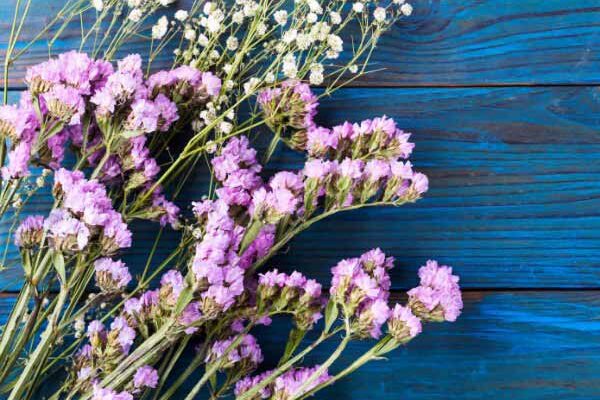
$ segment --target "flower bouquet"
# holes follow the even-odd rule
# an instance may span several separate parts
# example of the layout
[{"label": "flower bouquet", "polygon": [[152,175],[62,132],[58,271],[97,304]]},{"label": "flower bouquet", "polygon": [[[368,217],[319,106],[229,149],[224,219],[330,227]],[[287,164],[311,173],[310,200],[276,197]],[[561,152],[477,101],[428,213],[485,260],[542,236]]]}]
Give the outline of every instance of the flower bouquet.
[{"label": "flower bouquet", "polygon": [[[171,10],[167,0],[70,0],[39,34],[58,28],[50,47],[73,21],[92,21],[83,27],[79,50],[63,53],[26,70],[26,88],[17,104],[0,107],[1,158],[0,215],[12,222],[11,237],[18,251],[23,283],[0,337],[0,388],[9,399],[167,399],[172,398],[303,399],[343,378],[367,363],[381,358],[421,333],[423,322],[455,321],[463,307],[457,278],[450,268],[429,260],[419,271],[420,284],[409,292],[406,304],[390,304],[390,274],[395,260],[377,248],[333,266],[330,282],[318,282],[299,271],[281,272],[269,264],[300,233],[333,214],[366,207],[397,206],[417,201],[428,189],[428,179],[408,161],[414,147],[409,135],[386,116],[329,127],[316,121],[319,102],[339,88],[369,73],[368,63],[380,36],[403,17],[411,14],[413,7],[399,0],[390,3],[302,0],[290,4],[283,0],[192,2],[188,9]],[[257,326],[270,326],[274,319],[288,321],[288,339],[273,368],[265,369]],[[139,220],[156,222],[154,245],[145,251],[145,267],[130,270],[123,258],[137,242],[131,226]],[[32,0],[19,0],[5,60],[5,100],[9,70],[29,48],[16,46]],[[305,158],[302,168],[282,171],[264,170],[277,150],[298,152]],[[188,205],[178,200],[187,183],[202,173],[208,176],[205,195]],[[351,341],[374,340],[370,349],[345,366],[340,358]],[[148,59],[135,54],[112,61],[133,38],[144,38]],[[164,231],[176,233],[179,244],[158,261],[156,256]],[[318,365],[303,365],[306,356],[326,342],[333,348],[329,356]],[[38,195],[53,199],[43,214],[31,213],[30,200]],[[154,62],[172,54],[167,68],[156,71]],[[344,52],[344,37],[352,43],[352,50]]]}]

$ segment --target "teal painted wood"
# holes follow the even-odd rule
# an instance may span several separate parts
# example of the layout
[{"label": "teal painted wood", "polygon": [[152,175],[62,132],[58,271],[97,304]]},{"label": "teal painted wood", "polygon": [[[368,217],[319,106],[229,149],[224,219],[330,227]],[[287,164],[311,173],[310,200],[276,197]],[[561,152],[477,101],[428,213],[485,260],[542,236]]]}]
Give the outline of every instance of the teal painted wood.
[{"label": "teal painted wood", "polygon": [[[373,209],[342,214],[321,222],[292,242],[287,254],[275,259],[271,265],[287,269],[298,268],[325,283],[329,280],[329,270],[340,258],[353,256],[378,245],[398,259],[393,275],[395,288],[409,288],[416,283],[416,269],[430,257],[455,266],[462,277],[462,284],[469,288],[567,288],[600,287],[600,165],[597,161],[600,150],[600,91],[595,87],[552,88],[381,89],[346,89],[323,101],[319,117],[321,124],[334,124],[347,118],[355,121],[383,114],[393,117],[408,131],[414,132],[413,139],[417,145],[413,158],[414,164],[431,176],[431,190],[421,202],[399,208]],[[157,228],[154,224],[142,224],[136,230],[134,247],[126,256],[132,266],[141,269]],[[182,206],[204,195],[206,174],[200,168],[180,199]],[[301,156],[289,150],[276,153],[271,169],[300,168]],[[19,266],[14,262],[11,269],[0,274],[0,288],[15,290],[19,287]],[[158,254],[162,258],[176,243],[178,235],[170,232],[161,242]],[[33,207],[38,210],[51,206],[47,196],[36,196]],[[5,240],[10,221],[6,219],[1,224],[0,243]],[[10,255],[14,261],[17,255],[14,251]]]},{"label": "teal painted wood", "polygon": [[[414,15],[403,20],[383,39],[373,59],[375,68],[386,68],[362,81],[361,85],[383,85],[396,86],[530,84],[598,84],[600,80],[600,4],[595,0],[564,1],[560,0],[505,0],[500,3],[493,0],[413,0]],[[31,17],[27,24],[23,43],[37,33],[36,29],[55,14],[64,0],[33,0]],[[34,64],[46,58],[48,53],[46,43],[40,40],[17,65],[17,72],[12,76],[11,85],[19,85],[26,66]],[[0,5],[0,50],[4,50],[15,0],[5,0]],[[54,50],[58,52],[78,48],[77,39],[81,35],[78,22],[64,32],[63,38],[55,44]],[[146,46],[140,39],[129,44],[125,52],[146,52]],[[157,60],[157,65],[164,65],[171,55],[167,52]],[[189,4],[191,0],[184,0],[180,4]]]},{"label": "teal painted wood", "polygon": [[[374,399],[435,400],[458,399],[463,400],[492,398],[521,400],[594,399],[600,397],[600,321],[597,314],[600,309],[600,292],[473,292],[466,294],[464,313],[456,323],[426,325],[423,333],[407,346],[391,354],[389,360],[369,364],[335,386],[317,395],[315,399],[350,399],[361,400]],[[277,355],[283,351],[285,335],[285,321],[275,321],[272,327],[255,332],[267,358],[265,368],[269,368]],[[368,349],[369,341],[350,346],[342,361],[348,362]],[[331,348],[323,347],[305,360],[306,365],[324,360]],[[0,299],[0,321],[5,318],[13,299]]]}]

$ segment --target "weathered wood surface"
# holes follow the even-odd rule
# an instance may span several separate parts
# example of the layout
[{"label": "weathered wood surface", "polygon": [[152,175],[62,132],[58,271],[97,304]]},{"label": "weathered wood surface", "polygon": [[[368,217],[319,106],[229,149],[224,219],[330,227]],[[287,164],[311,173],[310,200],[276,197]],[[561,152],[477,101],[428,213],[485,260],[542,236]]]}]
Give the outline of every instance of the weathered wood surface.
[{"label": "weathered wood surface", "polygon": [[[595,0],[564,1],[560,0],[505,0],[501,2],[473,0],[413,0],[414,14],[398,23],[383,40],[373,59],[375,68],[385,68],[384,72],[377,72],[359,83],[363,85],[414,86],[449,85],[465,85],[596,84],[600,83],[600,4]],[[38,32],[38,28],[56,14],[65,0],[33,0],[31,15],[19,46],[26,44]],[[48,55],[47,41],[41,40],[34,45],[28,55],[20,60],[10,82],[11,86],[20,84],[26,67],[44,60]],[[0,58],[6,48],[13,8],[16,0],[6,0],[0,3]],[[53,49],[55,53],[79,47],[80,27],[78,22],[63,32],[63,38],[55,43]],[[142,40],[135,40],[122,53],[146,51],[146,46]],[[157,66],[165,65],[172,55],[167,52],[157,60]],[[181,5],[189,4],[190,0],[180,0]]]},{"label": "weathered wood surface", "polygon": [[[456,324],[429,325],[421,336],[386,362],[373,364],[316,397],[326,399],[591,399],[600,397],[600,147],[600,90],[593,85],[600,85],[600,2],[596,0],[501,0],[413,0],[415,15],[400,22],[382,42],[374,57],[374,68],[386,68],[356,83],[366,88],[346,89],[323,101],[318,119],[325,125],[386,114],[397,119],[401,126],[415,134],[414,164],[431,177],[431,189],[424,201],[397,209],[374,209],[339,215],[302,234],[272,265],[287,269],[298,268],[326,284],[331,266],[341,258],[353,256],[376,245],[397,258],[393,287],[404,290],[417,283],[416,268],[430,257],[455,266],[465,289],[465,311]],[[65,0],[35,0],[24,38],[30,38]],[[134,268],[141,268],[157,226],[145,224],[136,228],[136,242],[127,259]],[[19,63],[8,84],[14,89],[21,87],[24,69],[47,58],[47,44],[40,40]],[[0,3],[0,59],[5,51],[14,0]],[[266,354],[276,354],[283,347],[284,331],[275,326],[260,338]],[[0,289],[16,290],[20,287],[18,266],[0,273]],[[300,157],[289,152],[277,153],[272,169],[300,167]],[[204,183],[201,171],[180,199],[185,202],[199,198]],[[67,29],[65,39],[55,44],[55,52],[72,49],[79,35],[79,29]],[[158,257],[164,256],[178,239],[174,233],[162,239]],[[12,295],[0,299],[0,323],[10,310]],[[48,197],[38,196],[32,204],[39,212],[48,208]],[[368,347],[364,344],[350,348],[345,360],[350,360]],[[142,51],[146,45],[139,41],[128,46],[125,53]],[[0,244],[5,240],[9,222],[0,221]],[[327,354],[322,349],[306,362],[319,362]],[[170,55],[163,56],[156,65],[164,65]]]},{"label": "weathered wood surface", "polygon": [[[592,399],[600,397],[600,381],[597,374],[600,369],[600,321],[597,316],[600,305],[600,292],[472,292],[465,294],[465,312],[456,323],[426,325],[423,333],[407,346],[391,354],[389,360],[369,364],[352,376],[318,395],[314,399],[404,399],[408,400],[483,399],[490,398],[524,400],[577,399]],[[260,343],[267,358],[267,368],[283,350],[285,337],[277,333],[283,326],[277,320],[272,328],[261,328]],[[343,363],[349,361],[368,349],[369,341],[352,345],[342,359]],[[325,346],[306,359],[307,364],[322,361],[332,349]],[[12,303],[12,299],[0,299],[0,321],[6,316]]]},{"label": "weathered wood surface", "polygon": [[[288,268],[299,268],[324,282],[329,279],[329,268],[341,258],[355,255],[378,245],[398,259],[394,279],[395,288],[407,288],[414,284],[416,268],[431,257],[455,266],[466,288],[569,288],[600,287],[600,165],[597,161],[600,153],[600,91],[593,87],[555,87],[542,88],[345,89],[322,101],[319,119],[323,125],[338,123],[346,118],[356,121],[377,115],[386,114],[397,119],[399,125],[412,132],[416,147],[413,158],[414,165],[431,176],[431,189],[424,199],[415,204],[397,208],[361,210],[336,216],[321,222],[292,242],[288,253],[274,261],[273,265]],[[134,247],[129,258],[134,266],[143,267],[144,256],[154,239],[156,225],[146,224],[136,232]],[[204,195],[206,173],[200,170],[181,198],[182,206]],[[271,169],[300,168],[301,156],[288,151],[276,153]],[[0,286],[15,289],[19,283],[16,275],[8,273],[1,276]],[[177,234],[169,234],[163,239],[159,253],[165,255],[176,242]],[[43,209],[49,206],[49,196],[36,196],[33,207]],[[0,240],[5,240],[8,221],[4,221]]]}]

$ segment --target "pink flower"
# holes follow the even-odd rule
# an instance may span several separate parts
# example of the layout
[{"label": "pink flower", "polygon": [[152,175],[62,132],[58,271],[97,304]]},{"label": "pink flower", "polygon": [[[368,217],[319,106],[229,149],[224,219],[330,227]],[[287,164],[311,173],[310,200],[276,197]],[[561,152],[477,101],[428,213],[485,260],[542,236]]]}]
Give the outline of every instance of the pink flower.
[{"label": "pink flower", "polygon": [[148,365],[146,365],[139,368],[136,372],[133,378],[133,382],[135,387],[139,389],[142,388],[156,388],[158,384],[158,380],[159,378],[157,370]]}]

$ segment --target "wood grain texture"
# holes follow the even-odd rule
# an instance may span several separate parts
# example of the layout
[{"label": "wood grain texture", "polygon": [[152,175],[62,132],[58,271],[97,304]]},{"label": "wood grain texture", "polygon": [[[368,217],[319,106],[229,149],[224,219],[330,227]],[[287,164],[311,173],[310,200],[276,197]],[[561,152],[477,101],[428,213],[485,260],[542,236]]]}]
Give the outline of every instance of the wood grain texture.
[{"label": "wood grain texture", "polygon": [[[600,165],[597,161],[600,150],[600,91],[595,87],[554,88],[376,89],[345,89],[322,101],[319,117],[321,124],[331,125],[347,118],[354,121],[383,114],[394,117],[402,128],[414,133],[413,139],[417,146],[412,158],[416,168],[425,171],[431,178],[431,190],[422,201],[399,208],[380,208],[341,214],[321,222],[292,242],[286,254],[276,258],[271,265],[286,269],[299,268],[323,282],[329,281],[329,269],[341,258],[354,256],[377,245],[398,259],[393,275],[395,288],[409,288],[416,283],[416,269],[430,257],[453,265],[462,277],[462,284],[469,288],[569,288],[600,287]],[[126,258],[134,268],[141,269],[157,228],[156,224],[139,224],[135,226],[134,247]],[[207,172],[200,168],[180,198],[182,207],[205,194]],[[268,171],[301,167],[301,155],[289,151],[278,151]],[[0,287],[13,290],[19,287],[18,265],[13,264],[11,269],[1,274]],[[169,233],[161,242],[158,256],[164,256],[176,244],[177,234]],[[32,203],[36,210],[46,209],[50,204],[48,196],[37,196]],[[5,240],[10,221],[5,218],[1,226],[0,243]]]},{"label": "wood grain texture", "polygon": [[[564,1],[560,0],[505,0],[501,2],[490,0],[413,0],[414,14],[398,23],[383,39],[373,58],[373,69],[386,69],[361,80],[360,85],[414,86],[449,85],[480,85],[581,84],[598,84],[600,80],[600,4],[595,0]],[[59,9],[64,0],[33,0],[32,10],[20,46],[24,45],[38,32],[37,28],[49,20]],[[10,82],[10,86],[20,86],[25,68],[46,59],[48,54],[47,41],[41,40],[33,46],[28,54],[18,62]],[[0,58],[6,47],[15,0],[5,0],[0,5]],[[53,46],[56,53],[79,47],[80,28],[78,22],[63,32],[62,39]],[[143,40],[137,39],[125,48],[122,54],[147,51]],[[164,66],[171,57],[168,51],[157,60],[156,66]],[[191,0],[180,0],[179,4],[184,7]]]},{"label": "wood grain texture", "polygon": [[[407,400],[484,399],[488,398],[526,400],[575,399],[591,399],[600,397],[600,322],[597,317],[600,306],[600,292],[588,291],[587,292],[494,292],[473,292],[465,294],[465,308],[463,314],[456,323],[426,325],[423,333],[407,346],[390,354],[389,360],[369,364],[347,379],[317,395],[314,399],[402,399]],[[286,321],[275,321],[272,327],[259,329],[256,333],[266,358],[265,368],[270,368],[278,355],[284,350]],[[368,349],[370,342],[361,342],[350,346],[341,362],[350,361]],[[325,346],[306,359],[305,365],[322,361],[332,349]],[[12,303],[12,298],[1,298],[0,303],[0,322],[6,317]]]}]

